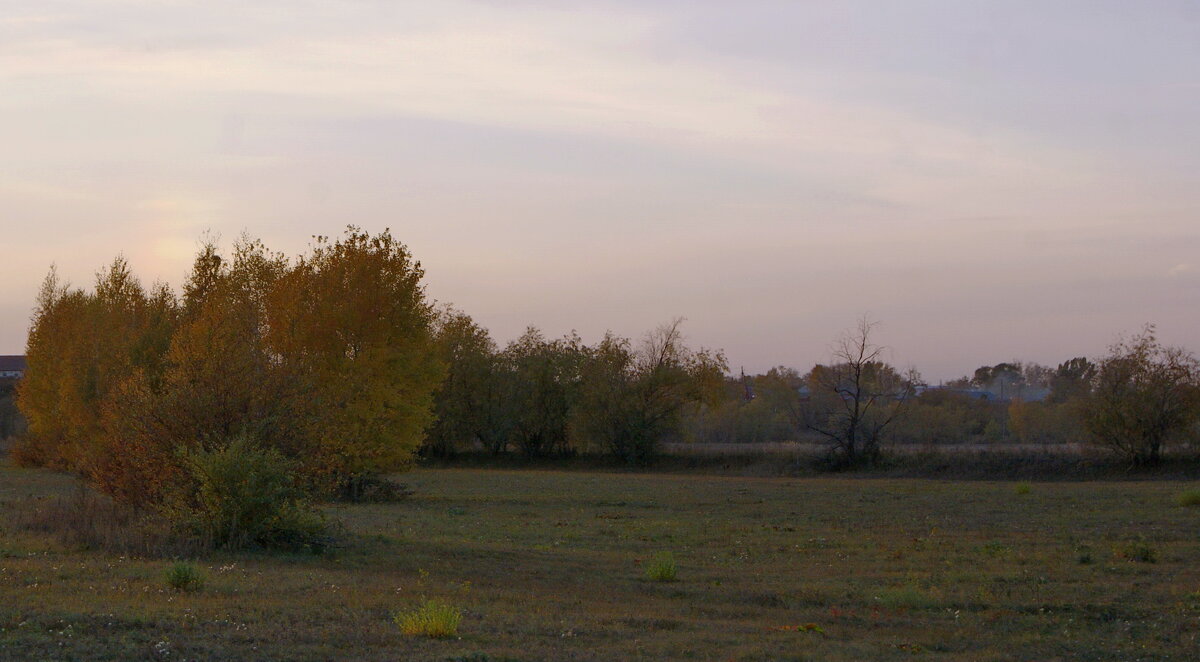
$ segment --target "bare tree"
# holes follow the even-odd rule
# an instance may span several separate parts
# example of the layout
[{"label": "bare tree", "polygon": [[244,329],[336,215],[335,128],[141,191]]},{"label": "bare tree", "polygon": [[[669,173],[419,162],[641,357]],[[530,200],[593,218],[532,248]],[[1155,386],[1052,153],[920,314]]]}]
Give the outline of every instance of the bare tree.
[{"label": "bare tree", "polygon": [[830,439],[835,462],[847,465],[876,463],[880,457],[880,443],[885,429],[894,421],[913,392],[913,384],[918,378],[913,370],[904,376],[882,360],[887,348],[872,342],[872,333],[878,324],[863,316],[853,330],[844,332],[834,345],[830,365],[816,365],[809,376],[812,403],[805,427]]}]

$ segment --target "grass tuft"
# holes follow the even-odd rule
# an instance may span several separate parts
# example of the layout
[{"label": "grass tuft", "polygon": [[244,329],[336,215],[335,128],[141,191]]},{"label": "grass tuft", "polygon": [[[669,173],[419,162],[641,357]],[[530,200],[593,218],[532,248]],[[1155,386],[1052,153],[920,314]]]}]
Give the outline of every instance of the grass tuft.
[{"label": "grass tuft", "polygon": [[1189,507],[1192,506],[1200,506],[1200,488],[1194,488],[1183,491],[1176,496],[1176,501],[1179,506]]},{"label": "grass tuft", "polygon": [[932,609],[939,606],[939,602],[931,595],[915,587],[909,586],[884,589],[877,598],[882,606],[892,609]]},{"label": "grass tuft", "polygon": [[1018,482],[1014,487],[1014,492],[1018,495],[1029,495],[1032,491],[1032,484],[1028,482]]},{"label": "grass tuft", "polygon": [[1114,557],[1132,562],[1143,563],[1156,563],[1158,560],[1158,551],[1143,539],[1137,539],[1114,547]]},{"label": "grass tuft", "polygon": [[168,586],[174,590],[182,592],[194,592],[200,590],[204,583],[204,576],[199,567],[194,564],[180,561],[169,566],[165,572],[165,580]]},{"label": "grass tuft", "polygon": [[403,634],[414,636],[424,636],[432,638],[446,638],[456,636],[462,615],[461,611],[447,602],[438,600],[428,600],[414,611],[404,612],[397,612],[393,613],[393,619]]},{"label": "grass tuft", "polygon": [[677,566],[673,554],[668,551],[659,553],[645,566],[645,576],[647,580],[658,582],[672,582],[677,580]]}]

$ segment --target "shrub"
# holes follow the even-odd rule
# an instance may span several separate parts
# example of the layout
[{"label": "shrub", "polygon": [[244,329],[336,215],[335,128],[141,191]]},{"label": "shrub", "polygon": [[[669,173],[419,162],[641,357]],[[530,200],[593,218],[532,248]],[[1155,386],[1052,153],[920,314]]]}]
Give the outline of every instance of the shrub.
[{"label": "shrub", "polygon": [[334,495],[338,500],[353,503],[392,503],[397,502],[412,495],[414,491],[405,484],[383,477],[368,475],[351,477],[338,485]]},{"label": "shrub", "polygon": [[182,592],[192,592],[200,590],[204,583],[204,575],[198,566],[187,562],[177,562],[166,568],[165,577],[167,585],[174,590]]},{"label": "shrub", "polygon": [[645,576],[649,581],[664,582],[672,582],[677,580],[677,566],[672,552],[660,552],[645,566]]},{"label": "shrub", "polygon": [[292,464],[276,450],[261,448],[243,435],[214,450],[193,449],[180,453],[180,464],[184,467],[186,478],[168,498],[161,510],[172,520],[215,546],[235,548],[251,545],[275,548],[322,550],[330,543],[323,517],[306,504],[293,484]]},{"label": "shrub", "polygon": [[1194,488],[1193,489],[1189,489],[1177,495],[1176,500],[1177,504],[1181,506],[1196,506],[1200,505],[1200,489]]},{"label": "shrub", "polygon": [[1027,482],[1021,482],[1014,485],[1014,490],[1017,495],[1027,495],[1031,493],[1032,489],[1032,485]]},{"label": "shrub", "polygon": [[422,605],[413,611],[405,612],[397,612],[393,613],[393,619],[404,635],[423,636],[434,638],[445,638],[455,636],[462,617],[461,611],[447,602],[438,600],[426,600]]}]

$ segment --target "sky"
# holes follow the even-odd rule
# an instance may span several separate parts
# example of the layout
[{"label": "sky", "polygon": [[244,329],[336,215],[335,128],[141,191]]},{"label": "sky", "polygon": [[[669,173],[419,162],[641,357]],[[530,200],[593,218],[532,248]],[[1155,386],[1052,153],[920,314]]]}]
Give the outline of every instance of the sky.
[{"label": "sky", "polygon": [[1162,341],[1200,351],[1200,8],[1194,1],[1023,0],[635,1],[184,1],[4,0],[0,4],[0,353],[22,353],[34,296],[51,263],[73,284],[89,288],[97,270],[123,254],[143,279],[180,285],[206,232],[230,242],[245,232],[288,254],[302,253],[315,235],[338,235],[347,224],[393,232],[424,265],[428,296],[471,313],[502,344],[533,324],[554,337],[575,329],[590,343],[609,330],[632,337],[680,315],[690,344],[724,349],[733,372],[827,361],[832,342],[864,315],[880,322],[874,335],[900,366],[914,366],[933,382],[1012,358],[1052,365],[1078,355],[1099,356],[1121,334],[1155,322]]}]

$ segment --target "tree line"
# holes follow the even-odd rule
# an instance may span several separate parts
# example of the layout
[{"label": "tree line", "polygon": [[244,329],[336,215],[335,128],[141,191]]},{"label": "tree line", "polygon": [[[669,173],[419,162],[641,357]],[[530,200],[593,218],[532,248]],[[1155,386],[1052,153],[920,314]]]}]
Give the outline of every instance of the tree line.
[{"label": "tree line", "polygon": [[837,464],[870,464],[879,461],[882,442],[935,446],[963,443],[1094,444],[1135,465],[1156,465],[1168,448],[1192,444],[1200,438],[1200,362],[1186,349],[1161,345],[1151,324],[1111,345],[1105,355],[1094,359],[1075,357],[1052,367],[1014,360],[980,367],[972,374],[935,386],[927,385],[916,370],[900,371],[882,359],[883,348],[873,342],[874,324],[865,319],[836,343],[831,363],[816,365],[806,373],[782,365],[756,376],[727,377],[723,396],[714,407],[690,409],[683,426],[686,438],[704,442],[826,441]]},{"label": "tree line", "polygon": [[686,347],[678,319],[654,330],[637,342],[611,334],[588,347],[575,335],[550,340],[533,327],[502,349],[467,314],[449,307],[437,308],[424,294],[422,265],[387,231],[374,236],[352,226],[341,238],[316,237],[308,253],[291,259],[248,237],[236,242],[227,257],[212,242],[202,245],[178,296],[167,284],[143,285],[120,256],[98,273],[91,291],[63,284],[52,268],[39,293],[27,346],[27,374],[19,384],[18,403],[29,429],[11,450],[17,462],[76,472],[121,503],[181,511],[201,518],[219,485],[238,490],[238,467],[255,467],[258,491],[278,490],[282,504],[310,497],[360,499],[379,486],[381,475],[410,467],[418,452],[442,456],[473,448],[538,457],[598,448],[631,463],[649,461],[659,440],[679,428],[685,407],[718,391],[727,365],[719,352]]},{"label": "tree line", "polygon": [[654,457],[660,441],[678,433],[688,407],[714,403],[722,387],[727,364],[721,352],[687,347],[681,332],[682,319],[676,319],[649,332],[638,342],[608,333],[594,346],[586,346],[575,333],[552,341],[533,327],[504,347],[499,348],[486,331],[463,312],[447,308],[437,317],[435,337],[442,361],[448,367],[446,379],[434,400],[435,419],[422,452],[443,457],[467,450],[481,450],[491,454],[518,453],[528,457],[575,454],[580,451],[602,452],[629,463],[644,463]]},{"label": "tree line", "polygon": [[[1169,445],[1193,436],[1200,409],[1200,369],[1191,353],[1158,344],[1152,327],[1115,345],[1099,360],[1076,358],[1053,368],[1012,361],[984,367],[939,389],[925,385],[916,371],[889,365],[867,319],[839,339],[829,360],[803,373],[783,366],[753,377],[732,378],[722,352],[688,347],[678,318],[634,340],[609,333],[591,346],[574,334],[550,339],[534,327],[501,348],[466,312],[436,305],[424,294],[422,265],[387,230],[375,236],[351,226],[341,238],[316,237],[308,252],[292,259],[244,237],[224,256],[214,243],[202,244],[179,294],[166,284],[143,285],[121,257],[100,272],[91,291],[69,287],[51,270],[39,293],[27,348],[28,370],[17,395],[29,429],[12,450],[19,462],[76,471],[119,501],[136,505],[171,503],[196,510],[206,488],[230,463],[230,448],[279,469],[276,482],[296,487],[288,494],[358,499],[377,487],[381,475],[409,467],[417,455],[447,456],[466,451],[539,457],[601,452],[628,463],[648,463],[665,441],[819,440],[841,466],[878,463],[886,442],[930,443],[1012,439],[1034,443],[1093,440],[1137,463],[1155,463]],[[998,402],[978,398],[981,388],[996,387],[1016,397]],[[1038,388],[1050,395],[1034,403],[1019,396]]]}]

